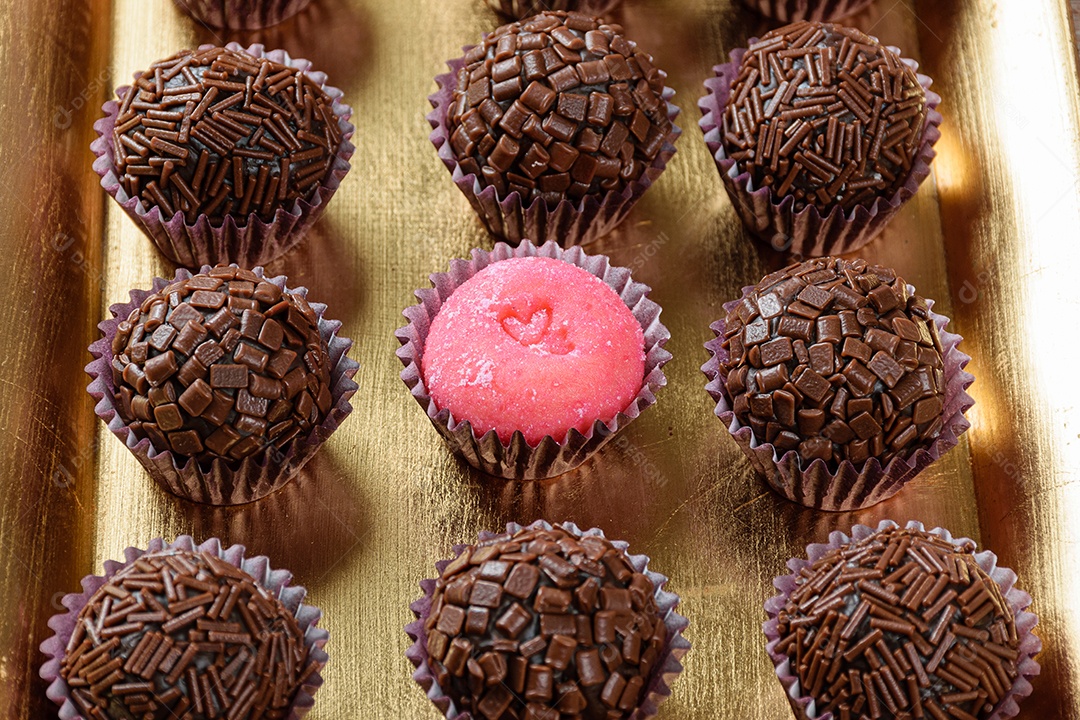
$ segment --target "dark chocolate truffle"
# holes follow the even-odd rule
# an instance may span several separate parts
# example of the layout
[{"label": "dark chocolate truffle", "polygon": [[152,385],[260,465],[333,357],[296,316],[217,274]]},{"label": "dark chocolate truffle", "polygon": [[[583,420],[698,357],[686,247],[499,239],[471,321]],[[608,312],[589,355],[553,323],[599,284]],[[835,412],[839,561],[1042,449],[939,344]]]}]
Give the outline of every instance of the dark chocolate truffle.
[{"label": "dark chocolate truffle", "polygon": [[640,179],[659,154],[673,128],[663,96],[665,74],[653,65],[652,58],[623,36],[621,27],[578,13],[544,12],[525,21],[500,27],[466,55],[449,116],[450,144],[464,173],[475,174],[483,187],[494,187],[500,198],[517,191],[525,203],[541,197],[552,207],[562,200],[620,191]]},{"label": "dark chocolate truffle", "polygon": [[832,550],[795,576],[796,586],[777,616],[779,640],[771,652],[790,658],[790,673],[798,677],[800,694],[814,698],[818,716],[831,712],[833,718],[898,717],[985,720],[1010,692],[1019,675],[1020,642],[1014,615],[1000,585],[987,575],[974,556],[974,543],[951,542],[915,527],[893,527]]},{"label": "dark chocolate truffle", "polygon": [[750,173],[752,189],[770,187],[778,201],[791,196],[796,211],[812,205],[824,215],[839,206],[845,212],[892,196],[906,183],[919,152],[927,123],[927,97],[914,71],[893,51],[858,30],[840,25],[800,22],[768,33],[747,49],[723,115],[721,131],[726,155],[736,162],[739,173]]},{"label": "dark chocolate truffle", "polygon": [[315,666],[308,663],[308,646],[293,614],[247,573],[209,553],[167,550],[143,556],[119,571],[100,588],[81,611],[59,671],[77,708],[88,718],[133,720],[233,718],[240,720],[287,717],[295,695]]},{"label": "dark chocolate truffle", "polygon": [[656,589],[647,575],[635,571],[624,552],[600,536],[579,537],[556,525],[552,530],[526,529],[466,549],[460,556],[444,568],[436,586],[426,626],[430,669],[440,687],[454,702],[459,712],[469,712],[477,720],[580,718],[584,720],[613,720],[630,717],[640,704],[660,664],[668,633],[654,596]]},{"label": "dark chocolate truffle", "polygon": [[117,411],[138,439],[148,438],[155,448],[202,460],[217,458],[239,460],[271,448],[281,450],[295,438],[307,436],[331,408],[330,359],[313,310],[303,298],[236,266],[220,266],[186,280],[177,280],[149,297],[119,325],[111,351]]},{"label": "dark chocolate truffle", "polygon": [[929,303],[917,294],[892,269],[829,256],[795,264],[766,277],[728,313],[725,323],[726,361],[720,364],[738,421],[751,428],[758,442],[769,442],[779,451],[797,451],[805,464],[819,458],[832,467],[844,459],[859,466],[869,458],[877,458],[884,468],[892,459],[929,446],[941,430],[945,383],[941,341],[935,324],[929,314]]},{"label": "dark chocolate truffle", "polygon": [[251,213],[270,223],[278,209],[291,209],[297,200],[310,200],[330,174],[342,137],[330,98],[309,76],[297,69],[239,51],[216,47],[197,51],[188,50],[152,65],[123,97],[113,133],[115,171],[127,196],[140,198],[145,210],[157,207],[165,220],[180,212],[190,224],[203,214],[216,226],[230,215],[243,225]]}]

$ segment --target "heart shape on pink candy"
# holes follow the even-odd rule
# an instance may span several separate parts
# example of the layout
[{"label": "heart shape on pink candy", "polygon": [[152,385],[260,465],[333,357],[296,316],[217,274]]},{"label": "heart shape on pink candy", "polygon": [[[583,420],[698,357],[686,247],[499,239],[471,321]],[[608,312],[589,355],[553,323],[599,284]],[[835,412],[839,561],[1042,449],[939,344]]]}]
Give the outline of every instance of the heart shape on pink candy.
[{"label": "heart shape on pink candy", "polygon": [[573,350],[573,345],[567,340],[567,328],[561,327],[549,332],[552,318],[552,309],[545,304],[528,298],[516,298],[508,301],[499,313],[500,323],[504,331],[518,342],[527,347],[538,346],[549,353],[563,355],[567,354]]}]

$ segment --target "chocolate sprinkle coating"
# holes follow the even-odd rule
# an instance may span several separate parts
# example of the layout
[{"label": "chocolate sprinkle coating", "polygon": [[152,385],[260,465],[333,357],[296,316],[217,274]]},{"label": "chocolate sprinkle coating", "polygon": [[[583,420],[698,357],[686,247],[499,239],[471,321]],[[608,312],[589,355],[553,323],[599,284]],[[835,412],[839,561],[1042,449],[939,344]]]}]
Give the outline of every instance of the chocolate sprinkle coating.
[{"label": "chocolate sprinkle coating", "polygon": [[654,597],[655,587],[645,574],[636,572],[624,552],[607,540],[593,535],[579,538],[557,525],[551,530],[527,529],[468,548],[445,568],[437,582],[426,624],[429,665],[438,685],[451,697],[460,712],[470,712],[476,720],[519,718],[523,720],[613,720],[630,717],[644,697],[668,635]]},{"label": "chocolate sprinkle coating", "polygon": [[793,197],[796,212],[812,205],[825,215],[836,206],[847,212],[893,194],[906,182],[921,146],[927,122],[927,96],[915,73],[890,49],[856,29],[832,24],[801,22],[769,32],[747,50],[732,88],[720,129],[726,156],[736,161],[739,172],[750,173],[752,188],[770,187],[778,199]]},{"label": "chocolate sprinkle coating", "polygon": [[487,5],[497,12],[505,16],[516,19],[526,18],[546,10],[551,11],[571,11],[580,12],[592,15],[601,15],[609,11],[619,4],[623,0],[486,0]]},{"label": "chocolate sprinkle coating", "polygon": [[278,209],[289,209],[298,199],[310,200],[331,171],[342,137],[330,97],[305,72],[239,51],[216,47],[198,51],[186,50],[153,65],[138,78],[122,100],[112,137],[115,169],[127,196],[140,198],[145,210],[158,206],[165,220],[182,211],[188,224],[205,214],[213,224],[220,224],[226,216],[237,216],[243,223],[251,213],[270,223]]},{"label": "chocolate sprinkle coating", "polygon": [[247,573],[210,553],[173,550],[145,555],[126,566],[104,584],[81,611],[59,671],[69,688],[74,704],[88,720],[172,720],[286,718],[295,695],[317,666],[308,662],[308,647],[294,616]]},{"label": "chocolate sprinkle coating", "polygon": [[724,346],[729,357],[720,364],[737,418],[751,428],[758,441],[771,443],[779,452],[797,451],[805,463],[819,458],[834,467],[844,459],[859,466],[870,457],[878,458],[882,466],[921,447],[928,447],[942,429],[945,385],[941,340],[925,299],[909,292],[908,284],[891,269],[828,256],[798,263],[765,277],[726,317]]},{"label": "chocolate sprinkle coating", "polygon": [[665,74],[654,66],[651,57],[622,35],[622,27],[579,13],[548,12],[499,28],[466,54],[448,117],[451,146],[464,173],[475,175],[483,187],[494,187],[500,198],[517,191],[526,202],[542,197],[552,208],[567,196],[574,200],[611,191],[619,192],[641,177],[661,151],[673,128],[663,96]]},{"label": "chocolate sprinkle coating", "polygon": [[149,438],[155,448],[203,460],[218,458],[237,461],[271,447],[279,452],[296,437],[303,437],[321,422],[332,406],[329,351],[320,334],[316,314],[303,298],[236,266],[218,266],[206,273],[173,282],[149,297],[119,325],[112,346],[112,366],[117,412],[139,439]]},{"label": "chocolate sprinkle coating", "polygon": [[974,558],[974,544],[955,545],[924,530],[892,528],[832,551],[798,574],[797,585],[778,617],[780,639],[774,651],[791,659],[791,673],[798,675],[802,694],[814,697],[819,716],[831,712],[836,720],[890,718],[925,718],[935,720],[984,720],[1008,693],[1018,676],[1019,641],[1014,616],[998,584],[985,573]]}]

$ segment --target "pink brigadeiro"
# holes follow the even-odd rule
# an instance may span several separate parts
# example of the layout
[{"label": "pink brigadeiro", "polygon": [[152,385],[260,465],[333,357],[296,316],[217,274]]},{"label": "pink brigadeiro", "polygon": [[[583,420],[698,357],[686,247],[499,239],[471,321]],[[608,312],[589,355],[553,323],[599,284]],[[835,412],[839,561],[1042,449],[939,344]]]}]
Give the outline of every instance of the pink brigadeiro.
[{"label": "pink brigadeiro", "polygon": [[516,258],[487,267],[456,290],[433,321],[421,367],[435,404],[471,422],[479,435],[494,429],[505,443],[519,429],[530,444],[537,444],[546,436],[563,437],[572,427],[584,434],[596,420],[609,421],[628,404],[641,387],[645,358],[642,328],[618,295],[597,277],[570,264],[547,257]]}]

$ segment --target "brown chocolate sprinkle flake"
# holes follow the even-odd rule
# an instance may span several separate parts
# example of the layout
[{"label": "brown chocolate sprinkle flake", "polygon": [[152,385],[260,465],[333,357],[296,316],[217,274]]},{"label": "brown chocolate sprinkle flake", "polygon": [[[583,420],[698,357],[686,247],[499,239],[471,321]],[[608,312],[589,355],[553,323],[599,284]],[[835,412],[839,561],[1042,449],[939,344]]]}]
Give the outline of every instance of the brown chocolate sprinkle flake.
[{"label": "brown chocolate sprinkle flake", "polygon": [[829,256],[798,263],[766,277],[727,314],[724,345],[729,355],[722,368],[735,413],[742,424],[751,428],[758,441],[771,443],[780,451],[797,450],[806,463],[819,458],[833,466],[846,459],[858,466],[873,456],[885,467],[892,459],[929,446],[941,431],[945,382],[939,335],[924,298],[909,293],[908,284],[891,269]]},{"label": "brown chocolate sprinkle flake", "polygon": [[616,720],[630,717],[639,706],[666,643],[666,628],[654,599],[655,588],[646,575],[636,572],[625,554],[605,538],[577,537],[558,526],[551,530],[527,529],[468,548],[444,569],[437,583],[426,625],[429,664],[440,687],[453,698],[458,710],[481,720],[503,720],[510,717],[531,720]]},{"label": "brown chocolate sprinkle flake", "polygon": [[292,614],[245,572],[210,554],[172,550],[145,555],[122,569],[95,593],[81,613],[59,671],[70,689],[72,700],[83,716],[94,720],[139,718],[146,720],[227,718],[231,720],[286,719],[294,697],[310,671],[304,635]]},{"label": "brown chocolate sprinkle flake", "polygon": [[510,18],[520,19],[529,17],[545,10],[555,10],[578,11],[593,14],[602,14],[618,4],[622,0],[486,0],[487,4],[495,11]]},{"label": "brown chocolate sprinkle flake", "polygon": [[148,438],[155,448],[205,460],[216,458],[239,460],[269,448],[284,449],[294,438],[307,436],[321,421],[332,405],[328,349],[319,332],[316,314],[304,299],[248,271],[231,266],[217,266],[207,273],[174,282],[147,298],[118,327],[112,346],[115,399],[119,414],[138,439]]},{"label": "brown chocolate sprinkle flake", "polygon": [[501,27],[465,56],[465,67],[459,72],[449,119],[450,143],[464,173],[475,175],[483,187],[494,187],[500,198],[517,191],[526,202],[541,197],[552,207],[566,197],[573,199],[622,189],[640,178],[662,149],[673,128],[662,95],[666,75],[653,65],[652,57],[623,37],[622,27],[579,13],[545,12],[526,20]]},{"label": "brown chocolate sprinkle flake", "polygon": [[804,695],[814,696],[819,714],[833,713],[833,717],[854,719],[917,718],[980,720],[989,717],[1016,680],[1019,641],[1013,615],[999,587],[975,561],[973,543],[953,544],[922,530],[892,528],[832,551],[798,574],[796,587],[778,618],[780,639],[775,650],[789,657]]},{"label": "brown chocolate sprinkle flake", "polygon": [[906,182],[922,142],[927,118],[926,94],[913,71],[893,51],[853,27],[813,22],[800,22],[768,33],[746,51],[721,122],[726,155],[736,162],[740,171],[750,173],[753,188],[769,187],[779,197],[793,197],[796,212],[812,204],[825,214],[837,206],[847,212],[893,194]]},{"label": "brown chocolate sprinkle flake", "polygon": [[115,167],[126,194],[141,200],[145,210],[158,206],[166,220],[179,211],[190,224],[203,214],[217,225],[227,216],[255,214],[269,223],[278,208],[290,208],[298,199],[310,199],[330,171],[342,138],[331,100],[311,78],[299,70],[242,52],[217,47],[198,51],[187,50],[156,64],[139,78],[122,100],[113,135]]}]

